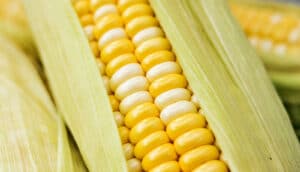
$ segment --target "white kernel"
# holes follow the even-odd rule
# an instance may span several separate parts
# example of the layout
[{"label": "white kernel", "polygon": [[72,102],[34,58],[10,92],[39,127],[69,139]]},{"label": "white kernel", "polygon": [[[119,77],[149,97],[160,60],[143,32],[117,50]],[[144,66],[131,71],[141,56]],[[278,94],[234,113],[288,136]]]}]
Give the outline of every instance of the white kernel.
[{"label": "white kernel", "polygon": [[115,91],[118,86],[125,81],[133,77],[138,76],[143,76],[144,74],[142,67],[137,63],[131,63],[122,67],[114,73],[112,77],[111,76],[110,85],[112,90]]},{"label": "white kernel", "polygon": [[295,43],[300,41],[300,28],[296,28],[292,31],[291,31],[288,37],[288,41],[291,43]]},{"label": "white kernel", "polygon": [[272,24],[279,24],[277,23],[281,22],[282,18],[283,18],[281,14],[277,13],[275,14],[271,16],[270,15],[270,20]]},{"label": "white kernel", "polygon": [[273,45],[273,42],[271,40],[265,39],[263,40],[261,40],[260,43],[260,47],[263,51],[267,52],[271,50]]},{"label": "white kernel", "polygon": [[91,41],[94,39],[94,33],[93,35],[94,27],[93,25],[88,25],[84,27],[84,31],[86,36],[87,36],[88,40]]},{"label": "white kernel", "polygon": [[173,120],[187,113],[193,113],[197,112],[197,108],[196,107],[192,102],[183,100],[185,101],[179,101],[175,103],[169,105],[162,110],[160,116],[161,119],[166,125]]},{"label": "white kernel", "polygon": [[135,45],[136,46],[140,45],[143,42],[152,38],[158,37],[162,37],[164,35],[162,30],[160,28],[156,27],[150,27],[145,29],[144,29],[140,31],[136,34],[134,36],[132,40]]},{"label": "white kernel", "polygon": [[248,38],[250,42],[251,45],[255,47],[257,47],[259,40],[257,37],[253,36],[252,36]]},{"label": "white kernel", "polygon": [[106,4],[108,5],[104,5],[98,8],[95,12],[93,17],[95,22],[99,20],[102,17],[109,14],[116,13],[117,15],[118,11],[116,5],[110,4]]},{"label": "white kernel", "polygon": [[155,99],[155,103],[160,110],[161,108],[161,110],[167,106],[174,103],[178,101],[185,100],[187,101],[191,99],[190,91],[184,88],[176,88],[165,92],[161,94]]},{"label": "white kernel", "polygon": [[122,100],[119,107],[122,114],[127,114],[132,108],[141,104],[149,102],[153,102],[153,100],[149,92],[145,91],[141,91],[134,93],[128,96]]},{"label": "white kernel", "polygon": [[152,82],[153,81],[158,78],[168,74],[176,73],[179,74],[181,73],[181,69],[179,65],[175,62],[171,61],[167,62],[166,62],[158,64],[153,67],[147,72],[146,76],[148,80]]},{"label": "white kernel", "polygon": [[127,36],[125,30],[122,28],[116,28],[114,29],[108,30],[108,31],[104,33],[98,41],[98,45],[100,49],[101,50],[102,50],[104,46],[116,40],[123,39],[123,38],[127,38]]},{"label": "white kernel", "polygon": [[286,53],[287,49],[287,48],[285,44],[279,44],[274,47],[274,52],[278,55],[284,55]]},{"label": "white kernel", "polygon": [[115,92],[115,96],[120,100],[121,100],[127,96],[135,92],[142,91],[144,91],[148,89],[149,85],[148,80],[143,76],[136,76],[124,82],[117,88]]}]

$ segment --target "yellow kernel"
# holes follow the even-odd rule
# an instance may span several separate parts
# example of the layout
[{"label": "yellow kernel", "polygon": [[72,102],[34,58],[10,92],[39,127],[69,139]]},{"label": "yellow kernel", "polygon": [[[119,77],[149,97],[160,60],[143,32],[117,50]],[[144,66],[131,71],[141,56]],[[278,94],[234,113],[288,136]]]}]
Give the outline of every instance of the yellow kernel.
[{"label": "yellow kernel", "polygon": [[119,69],[123,66],[130,63],[135,63],[137,62],[135,56],[132,54],[123,54],[115,58],[108,63],[106,67],[106,74],[110,77]]},{"label": "yellow kernel", "polygon": [[117,111],[119,108],[119,102],[115,96],[111,95],[109,97],[111,106],[112,106],[113,111]]},{"label": "yellow kernel", "polygon": [[157,19],[152,16],[140,16],[135,18],[128,23],[126,25],[125,29],[127,33],[130,37],[132,37],[140,31],[144,29],[149,27],[158,26],[158,22]]},{"label": "yellow kernel", "polygon": [[77,2],[76,2],[74,7],[78,15],[80,16],[89,12],[89,1],[87,0],[81,0]]},{"label": "yellow kernel", "polygon": [[142,62],[145,57],[155,52],[163,50],[170,50],[171,48],[171,46],[168,40],[164,38],[158,37],[159,38],[154,38],[146,41],[142,43],[137,47],[135,51],[135,55],[136,55],[138,60],[141,62]]},{"label": "yellow kernel", "polygon": [[95,57],[98,57],[99,55],[99,50],[97,44],[97,42],[95,41],[90,41],[89,44],[92,51]]},{"label": "yellow kernel", "polygon": [[177,138],[174,143],[174,147],[175,147],[177,153],[180,155],[184,154],[186,152],[196,148],[203,145],[212,144],[214,140],[213,133],[212,135],[211,131],[205,128],[198,128],[189,131],[178,137]]},{"label": "yellow kernel", "polygon": [[85,15],[84,15],[80,17],[80,21],[82,26],[85,26],[93,24],[93,18],[91,14],[87,14]]},{"label": "yellow kernel", "polygon": [[124,144],[122,146],[124,154],[126,159],[128,160],[132,158],[133,158],[134,154],[133,151],[134,153],[134,146],[132,144],[128,143]]},{"label": "yellow kernel", "polygon": [[114,117],[118,127],[120,127],[124,125],[124,116],[119,112],[114,112]]},{"label": "yellow kernel", "polygon": [[168,74],[153,81],[151,85],[150,86],[149,90],[150,94],[154,97],[156,97],[162,93],[169,90],[176,88],[184,88],[187,86],[187,82],[184,76],[179,74]]},{"label": "yellow kernel", "polygon": [[124,39],[128,38],[127,37],[125,30],[122,28],[113,28],[115,29],[111,29],[104,33],[98,41],[98,46],[101,51],[106,45],[107,45],[117,40]]},{"label": "yellow kernel", "polygon": [[197,168],[192,171],[194,172],[228,172],[228,169],[225,163],[219,160],[213,160],[209,161],[203,164]]},{"label": "yellow kernel", "polygon": [[100,7],[105,4],[115,4],[116,2],[116,0],[90,0],[90,9],[93,11],[95,11]]},{"label": "yellow kernel", "polygon": [[164,35],[163,31],[158,27],[150,27],[146,28],[142,30],[133,36],[132,41],[134,44],[134,45],[138,47],[140,44],[150,39],[152,39],[158,37],[163,37]]},{"label": "yellow kernel", "polygon": [[99,70],[100,74],[103,75],[105,70],[105,67],[101,60],[98,58],[95,59]]},{"label": "yellow kernel", "polygon": [[179,160],[179,164],[181,168],[184,172],[189,171],[191,171],[204,163],[211,160],[215,160],[218,159],[219,155],[219,151],[218,150],[215,146],[209,145],[204,145],[190,151],[181,156]]},{"label": "yellow kernel", "polygon": [[104,63],[108,63],[111,60],[123,54],[125,54],[132,53],[134,49],[134,45],[133,44],[130,40],[126,39],[121,39],[113,42],[103,48],[101,54],[101,59]]},{"label": "yellow kernel", "polygon": [[105,89],[106,87],[107,94],[111,94],[111,91],[109,83],[109,78],[106,76],[102,76],[102,78],[104,83]]},{"label": "yellow kernel", "polygon": [[159,118],[155,117],[150,117],[152,118],[148,118],[140,122],[131,129],[129,137],[130,137],[130,141],[133,143],[137,143],[138,142],[147,136],[154,132],[163,130],[164,128],[164,126],[162,122]]},{"label": "yellow kernel", "polygon": [[120,12],[122,12],[128,8],[129,7],[135,4],[142,3],[147,3],[147,0],[119,0],[118,3],[118,7]]},{"label": "yellow kernel", "polygon": [[151,8],[148,4],[140,4],[142,3],[134,5],[133,5],[129,7],[122,13],[122,17],[125,22],[126,23],[127,23],[133,19],[133,18],[141,16],[152,16],[153,14],[153,12]]},{"label": "yellow kernel", "polygon": [[137,143],[134,149],[134,153],[137,158],[141,159],[149,152],[155,148],[159,146],[169,142],[169,139],[165,131],[158,131],[149,135]]},{"label": "yellow kernel", "polygon": [[180,168],[178,162],[174,161],[170,161],[166,162],[158,166],[157,166],[149,171],[150,172],[180,172]]},{"label": "yellow kernel", "polygon": [[142,172],[143,170],[142,171],[142,166],[140,160],[139,160],[135,158],[128,160],[127,163],[128,172]]},{"label": "yellow kernel", "polygon": [[160,51],[158,51],[147,56],[143,59],[141,64],[144,70],[147,71],[153,67],[154,66],[161,63],[169,61],[175,61],[175,56],[172,52],[164,50]]},{"label": "yellow kernel", "polygon": [[152,103],[148,102],[149,103],[144,103],[139,105],[135,107],[130,111],[126,114],[125,119],[125,123],[127,127],[131,128],[138,123],[138,122],[150,117],[152,117],[159,116],[159,112],[156,106]]},{"label": "yellow kernel", "polygon": [[177,156],[173,145],[169,143],[167,143],[156,148],[150,152],[143,158],[142,162],[142,166],[145,171],[148,171],[157,166],[163,163],[170,161],[176,160]]},{"label": "yellow kernel", "polygon": [[177,118],[169,123],[166,130],[169,137],[173,140],[174,140],[179,136],[185,133],[186,132],[196,128],[201,128],[205,126],[205,118],[201,115],[197,113],[188,113],[190,114],[185,114],[185,115],[178,118]]},{"label": "yellow kernel", "polygon": [[119,130],[119,134],[121,139],[122,144],[127,143],[128,143],[129,133],[129,129],[126,127],[119,127],[118,130]]},{"label": "yellow kernel", "polygon": [[117,14],[109,14],[107,15],[102,17],[100,21],[99,19],[96,23],[94,31],[94,36],[98,39],[106,32],[109,30],[114,28],[118,28],[123,26],[122,18]]}]

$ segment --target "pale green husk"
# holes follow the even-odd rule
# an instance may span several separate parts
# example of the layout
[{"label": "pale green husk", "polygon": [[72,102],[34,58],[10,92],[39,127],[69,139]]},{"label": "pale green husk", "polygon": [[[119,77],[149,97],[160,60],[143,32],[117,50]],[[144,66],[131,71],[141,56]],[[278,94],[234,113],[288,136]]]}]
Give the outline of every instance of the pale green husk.
[{"label": "pale green husk", "polygon": [[66,130],[62,120],[55,112],[54,106],[51,102],[50,98],[39,77],[37,72],[27,56],[21,50],[18,46],[4,36],[0,34],[0,122],[0,171],[10,172],[21,171],[54,171],[58,172],[75,171],[80,171],[75,168],[76,163],[72,159],[71,150],[68,141]]},{"label": "pale green husk", "polygon": [[70,1],[68,0],[24,0],[25,8],[34,37],[42,59],[54,98],[59,110],[63,116],[79,148],[85,162],[90,171],[115,172],[127,171],[126,162],[123,153],[120,140],[107,94],[103,83],[101,79],[92,53],[89,47],[88,42],[82,30],[78,19]]},{"label": "pale green husk", "polygon": [[218,144],[223,154],[222,156],[227,163],[232,172],[247,172],[270,171],[274,172],[291,171],[300,171],[300,147],[286,112],[267,75],[262,63],[235,22],[229,11],[226,1],[214,0],[173,0],[171,5],[169,0],[150,0],[152,6],[164,30],[171,43],[191,87],[198,98],[201,106],[209,124],[215,135]]}]

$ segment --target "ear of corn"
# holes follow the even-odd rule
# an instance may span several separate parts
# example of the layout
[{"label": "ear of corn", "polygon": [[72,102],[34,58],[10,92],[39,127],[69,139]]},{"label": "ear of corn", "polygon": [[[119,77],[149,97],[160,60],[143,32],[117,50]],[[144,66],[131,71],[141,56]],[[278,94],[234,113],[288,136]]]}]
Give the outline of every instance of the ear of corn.
[{"label": "ear of corn", "polygon": [[74,150],[73,148],[70,149],[66,132],[63,122],[58,115],[56,115],[54,107],[37,73],[27,57],[14,43],[2,35],[0,35],[0,116],[1,120],[0,131],[0,147],[1,152],[0,165],[0,171],[9,171],[7,172],[17,171],[83,171],[84,167],[83,165],[73,161],[71,154]]},{"label": "ear of corn", "polygon": [[233,1],[231,3],[232,12],[240,23],[252,45],[254,46],[262,57],[268,68],[279,69],[297,69],[300,65],[299,55],[300,49],[299,45],[300,39],[300,29],[299,25],[300,19],[299,7],[295,5],[271,2],[251,1]]},{"label": "ear of corn", "polygon": [[[299,155],[299,144],[294,136],[288,117],[281,104],[272,86],[260,61],[244,39],[241,32],[232,21],[231,17],[224,1],[218,1],[214,0],[208,1],[172,1],[172,5],[168,5],[167,1],[151,0],[152,4],[159,20],[172,44],[180,62],[193,90],[198,97],[209,124],[215,134],[218,143],[223,153],[223,157],[232,171],[296,171],[300,169],[298,159]],[[248,156],[239,156],[240,151]]]},{"label": "ear of corn", "polygon": [[113,171],[126,171],[127,168],[114,118],[104,86],[99,76],[97,67],[87,41],[75,14],[70,1],[66,0],[55,0],[51,1],[45,0],[24,0],[25,7],[34,36],[38,44],[37,45],[40,50],[41,55],[54,97],[59,109],[71,131],[79,147],[81,153],[89,170],[94,171],[102,171],[106,172]]},{"label": "ear of corn", "polygon": [[[263,171],[299,171],[299,146],[286,114],[255,53],[248,49],[246,41],[240,38],[241,33],[233,22],[224,1],[172,1],[171,7],[168,1],[151,1],[151,7],[146,0],[122,0],[116,1],[80,0],[72,2],[73,8],[77,13],[77,19],[69,1],[50,1],[25,0],[25,4],[33,32],[45,65],[55,99],[83,155],[90,171],[155,171],[223,171]],[[163,27],[170,42],[166,39],[163,31],[159,25],[159,21]],[[178,58],[177,61],[171,46],[170,41]],[[121,153],[121,143],[124,151],[125,159]],[[218,148],[215,143],[221,147],[222,159]],[[158,18],[154,18],[152,6]],[[208,119],[209,128],[203,115]],[[240,46],[233,48],[227,44]],[[88,146],[85,141],[89,135]],[[99,72],[96,68],[96,62],[99,66]],[[278,128],[271,126],[270,123],[275,124]],[[112,121],[115,115],[116,124]],[[120,139],[117,135],[117,125]],[[201,106],[200,112],[198,100]]]}]

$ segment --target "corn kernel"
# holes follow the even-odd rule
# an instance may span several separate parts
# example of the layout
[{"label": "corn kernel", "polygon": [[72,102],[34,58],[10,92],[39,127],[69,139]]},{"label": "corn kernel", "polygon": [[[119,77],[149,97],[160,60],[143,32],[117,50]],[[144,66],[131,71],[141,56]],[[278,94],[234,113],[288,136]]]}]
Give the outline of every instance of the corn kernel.
[{"label": "corn kernel", "polygon": [[123,26],[122,20],[120,16],[116,14],[110,14],[101,18],[101,20],[97,21],[95,26],[94,35],[98,40],[105,32],[106,32],[111,29],[115,28],[119,28]]},{"label": "corn kernel", "polygon": [[76,2],[74,6],[75,9],[78,15],[80,16],[89,12],[89,1],[85,0],[81,0],[77,2]]},{"label": "corn kernel", "polygon": [[219,155],[219,153],[216,147],[211,145],[205,145],[200,147],[199,147],[190,151],[186,153],[180,157],[179,162],[181,168],[184,172],[187,171],[191,171],[204,163],[208,161],[218,159]]},{"label": "corn kernel", "polygon": [[138,60],[141,62],[142,62],[145,57],[155,52],[163,50],[170,50],[171,48],[171,46],[168,40],[167,39],[158,37],[159,38],[153,38],[142,43],[137,47],[135,51],[135,55],[136,55]]},{"label": "corn kernel", "polygon": [[133,143],[137,143],[138,142],[144,138],[152,133],[157,131],[161,131],[164,130],[164,126],[162,122],[159,118],[155,117],[151,117],[142,121],[136,125],[131,129],[129,137],[130,137],[130,141]]},{"label": "corn kernel", "polygon": [[139,3],[139,4],[134,5],[130,6],[122,13],[122,17],[125,22],[126,23],[127,23],[136,17],[141,16],[152,16],[153,14],[153,12],[150,6],[146,4]]},{"label": "corn kernel", "polygon": [[84,14],[86,15],[82,15],[80,18],[80,21],[82,26],[85,26],[93,24],[93,18],[91,14]]},{"label": "corn kernel", "polygon": [[134,153],[137,158],[141,159],[148,153],[155,148],[159,146],[169,142],[169,139],[165,131],[158,131],[149,135],[136,144],[135,148],[134,149]]},{"label": "corn kernel", "polygon": [[189,101],[191,97],[190,92],[190,91],[184,88],[177,88],[164,92],[155,98],[155,103],[158,107],[161,110],[168,106],[169,105],[174,103],[178,101],[184,100]]},{"label": "corn kernel", "polygon": [[194,170],[192,171],[195,172],[228,172],[228,169],[225,163],[219,160],[211,160],[213,161],[209,161],[200,166]]},{"label": "corn kernel", "polygon": [[142,166],[140,160],[139,160],[135,158],[128,160],[127,163],[128,172],[142,172],[143,170],[142,171]]},{"label": "corn kernel", "polygon": [[90,41],[89,44],[92,51],[95,57],[98,57],[99,55],[99,50],[97,44],[97,42],[95,41]]},{"label": "corn kernel", "polygon": [[127,113],[135,107],[141,104],[146,103],[151,103],[153,100],[149,92],[145,91],[140,91],[135,93],[134,93],[128,96],[121,101],[120,108],[121,113],[125,114]]},{"label": "corn kernel", "polygon": [[107,3],[109,4],[102,5],[104,6],[99,6],[94,13],[93,18],[95,22],[97,22],[103,17],[110,14],[118,14],[118,13],[117,9],[115,5],[111,4]]},{"label": "corn kernel", "polygon": [[140,16],[138,17],[137,17],[132,20],[126,25],[125,29],[127,33],[130,37],[132,37],[140,31],[144,29],[149,27],[158,26],[158,22],[157,19],[151,16]]},{"label": "corn kernel", "polygon": [[147,91],[149,84],[148,85],[148,80],[143,76],[138,76],[131,78],[119,85],[115,92],[115,96],[120,100],[124,99],[125,97],[129,96],[129,95],[139,91]]},{"label": "corn kernel", "polygon": [[118,130],[119,130],[119,134],[121,139],[121,141],[124,145],[124,143],[128,143],[129,137],[129,129],[126,127],[119,127]]},{"label": "corn kernel", "polygon": [[115,113],[114,111],[114,117],[118,127],[120,127],[124,125],[124,117],[121,113],[116,111]]},{"label": "corn kernel", "polygon": [[128,8],[129,7],[136,4],[143,3],[147,3],[147,0],[119,0],[118,3],[118,7],[120,12],[122,12]]},{"label": "corn kernel", "polygon": [[149,91],[153,97],[157,97],[158,96],[162,93],[169,90],[176,88],[184,88],[187,86],[187,82],[184,76],[179,74],[168,74],[153,81],[149,88]]},{"label": "corn kernel", "polygon": [[210,130],[203,128],[197,128],[192,130],[191,130],[178,137],[177,138],[174,143],[174,147],[175,147],[177,153],[181,155],[187,152],[200,146],[205,145],[212,144],[214,140],[214,138]]},{"label": "corn kernel", "polygon": [[115,96],[111,95],[109,97],[111,106],[113,110],[113,111],[117,111],[119,108],[119,102]]},{"label": "corn kernel", "polygon": [[116,2],[116,0],[90,0],[90,9],[93,11],[95,11],[100,7],[105,4],[115,4]]},{"label": "corn kernel", "polygon": [[169,137],[173,140],[174,140],[179,136],[193,129],[197,128],[201,128],[205,127],[205,119],[203,116],[196,113],[188,113],[190,114],[186,114],[178,118],[177,118],[168,124],[167,129],[167,133]]},{"label": "corn kernel", "polygon": [[135,63],[137,62],[135,56],[132,54],[125,54],[121,55],[115,58],[108,63],[106,67],[106,74],[110,77],[118,70],[122,67],[130,63]]},{"label": "corn kernel", "polygon": [[132,158],[133,158],[134,154],[133,151],[134,153],[134,146],[132,144],[128,143],[122,145],[123,150],[126,160],[128,160]]},{"label": "corn kernel", "polygon": [[108,63],[111,60],[123,54],[130,53],[132,53],[134,49],[134,45],[133,44],[130,40],[126,39],[120,39],[122,40],[117,40],[108,45],[102,49],[101,55],[101,59],[102,59],[104,63]]},{"label": "corn kernel", "polygon": [[180,168],[178,162],[174,161],[170,161],[166,162],[161,164],[162,165],[157,166],[149,171],[150,172],[180,172]]},{"label": "corn kernel", "polygon": [[153,53],[149,55],[144,58],[141,64],[144,70],[147,71],[153,67],[154,66],[161,63],[169,61],[175,61],[175,57],[173,53],[169,51],[163,50],[162,51],[158,51]]},{"label": "corn kernel", "polygon": [[179,65],[176,62],[170,61],[169,62],[165,62],[158,64],[150,69],[147,73],[146,76],[151,82],[155,80],[168,74],[179,74],[181,73],[181,69]]},{"label": "corn kernel", "polygon": [[127,37],[127,36],[123,28],[117,28],[109,30],[102,35],[98,41],[98,46],[101,51],[106,45],[107,45],[114,41],[116,41],[122,39],[126,39]]},{"label": "corn kernel", "polygon": [[152,103],[143,103],[143,104],[136,106],[130,111],[126,114],[125,119],[125,123],[127,127],[131,128],[137,124],[138,122],[150,117],[152,117],[159,116],[159,112],[156,106]]},{"label": "corn kernel", "polygon": [[173,145],[169,143],[167,143],[156,148],[147,154],[142,161],[142,166],[145,171],[148,171],[152,169],[165,162],[176,160],[177,156]]}]

